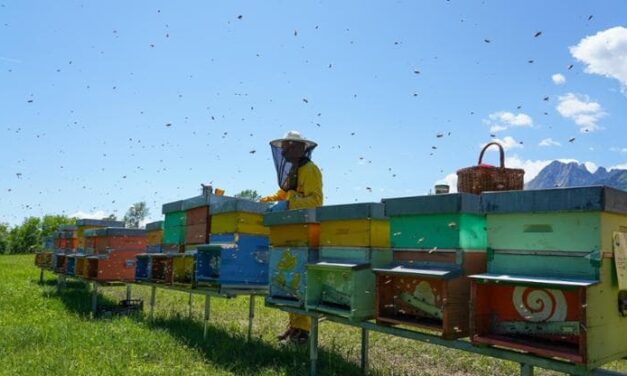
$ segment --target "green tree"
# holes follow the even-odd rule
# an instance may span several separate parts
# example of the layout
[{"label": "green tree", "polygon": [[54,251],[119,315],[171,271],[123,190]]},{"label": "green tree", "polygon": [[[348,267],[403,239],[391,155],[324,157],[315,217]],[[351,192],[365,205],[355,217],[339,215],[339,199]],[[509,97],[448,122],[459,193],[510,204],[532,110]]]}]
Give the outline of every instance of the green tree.
[{"label": "green tree", "polygon": [[24,220],[22,224],[13,228],[9,233],[9,243],[10,253],[30,253],[35,251],[41,247],[41,219],[37,217],[29,217]]},{"label": "green tree", "polygon": [[71,224],[75,224],[75,218],[71,218],[64,215],[45,215],[41,221],[41,237],[43,238],[52,235],[53,232],[57,230],[60,225]]},{"label": "green tree", "polygon": [[110,215],[102,219],[105,220],[109,220],[116,221],[118,220],[116,215],[114,214],[110,214]]},{"label": "green tree", "polygon": [[258,201],[262,198],[261,197],[256,190],[247,189],[240,192],[234,195],[234,197],[246,199],[254,201]]},{"label": "green tree", "polygon": [[132,205],[128,210],[124,217],[125,226],[129,228],[139,228],[140,224],[149,214],[149,210],[146,205],[146,203],[142,201],[143,202],[138,202]]},{"label": "green tree", "polygon": [[0,254],[2,254],[9,253],[10,249],[9,248],[9,227],[8,225],[4,223],[0,223]]}]

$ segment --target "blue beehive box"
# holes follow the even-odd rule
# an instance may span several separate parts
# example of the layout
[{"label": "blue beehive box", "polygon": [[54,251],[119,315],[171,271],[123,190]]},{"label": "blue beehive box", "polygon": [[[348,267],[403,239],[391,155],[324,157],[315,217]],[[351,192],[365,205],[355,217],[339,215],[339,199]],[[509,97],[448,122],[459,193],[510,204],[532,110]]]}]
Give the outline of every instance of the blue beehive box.
[{"label": "blue beehive box", "polygon": [[140,254],[136,256],[135,281],[150,281],[151,277],[151,270],[152,268],[151,263],[152,259],[150,254]]},{"label": "blue beehive box", "polygon": [[284,305],[300,307],[304,305],[306,280],[306,264],[318,261],[318,249],[305,247],[271,247],[269,252],[269,268],[270,272],[269,281],[269,294],[266,300],[269,304],[278,305]]},{"label": "blue beehive box", "polygon": [[268,286],[268,237],[256,235],[234,234],[222,234],[220,235],[212,235],[210,244],[197,246],[195,265],[195,272],[196,280],[199,285],[208,285],[217,286],[228,285],[232,287],[258,285]]},{"label": "blue beehive box", "polygon": [[74,275],[75,273],[75,264],[76,258],[75,260],[75,255],[67,255],[66,260],[66,270],[65,274],[70,275]]}]

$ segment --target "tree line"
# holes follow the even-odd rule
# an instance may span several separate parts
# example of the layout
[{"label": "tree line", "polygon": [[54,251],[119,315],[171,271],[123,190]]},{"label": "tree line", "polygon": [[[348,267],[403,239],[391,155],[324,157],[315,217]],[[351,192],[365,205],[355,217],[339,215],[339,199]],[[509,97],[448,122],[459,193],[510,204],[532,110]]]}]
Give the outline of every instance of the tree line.
[{"label": "tree line", "polygon": [[[53,235],[60,225],[71,224],[75,224],[76,218],[63,215],[45,215],[42,217],[35,217],[33,216],[25,218],[21,224],[12,227],[5,223],[0,223],[0,254],[33,253],[43,248],[43,240],[47,237]],[[125,226],[131,228],[139,228],[142,221],[150,214],[145,202],[138,202],[131,206],[124,217]],[[118,220],[114,214],[102,219],[111,220]]]}]

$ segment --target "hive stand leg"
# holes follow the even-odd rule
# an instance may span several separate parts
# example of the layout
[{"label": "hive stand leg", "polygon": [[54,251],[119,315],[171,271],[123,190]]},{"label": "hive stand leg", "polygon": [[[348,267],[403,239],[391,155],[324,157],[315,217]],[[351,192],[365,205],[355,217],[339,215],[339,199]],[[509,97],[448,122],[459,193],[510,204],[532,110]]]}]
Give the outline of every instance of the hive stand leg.
[{"label": "hive stand leg", "polygon": [[188,308],[188,318],[192,319],[192,314],[193,294],[192,292],[189,293]]},{"label": "hive stand leg", "polygon": [[97,313],[98,295],[98,287],[96,283],[94,282],[92,282],[92,313],[94,317],[95,317]]},{"label": "hive stand leg", "polygon": [[209,295],[206,295],[205,298],[204,317],[204,321],[203,338],[204,339],[206,340],[208,331],[208,325],[210,317],[210,299],[211,299]]},{"label": "hive stand leg", "polygon": [[126,300],[130,300],[132,295],[132,285],[130,284],[126,284]]},{"label": "hive stand leg", "polygon": [[318,317],[311,317],[310,338],[310,376],[317,376],[317,371],[318,349]]},{"label": "hive stand leg", "polygon": [[152,321],[154,317],[154,309],[156,297],[156,286],[152,286],[151,289],[150,306],[150,310],[149,319]]},{"label": "hive stand leg", "polygon": [[368,361],[369,339],[369,332],[367,329],[363,328],[361,330],[361,370],[363,375],[366,375],[368,370]]},{"label": "hive stand leg", "polygon": [[56,287],[57,293],[60,293],[62,289],[64,286],[64,275],[59,274],[57,277],[57,285]]},{"label": "hive stand leg", "polygon": [[248,329],[248,333],[247,337],[249,342],[251,341],[252,335],[253,322],[255,310],[255,295],[250,295],[249,299],[249,315],[248,320],[249,318]]},{"label": "hive stand leg", "polygon": [[520,366],[520,372],[521,376],[533,376],[534,372],[534,367],[528,364],[521,363]]},{"label": "hive stand leg", "polygon": [[41,268],[40,269],[39,284],[43,284],[44,274],[44,270],[45,269]]}]

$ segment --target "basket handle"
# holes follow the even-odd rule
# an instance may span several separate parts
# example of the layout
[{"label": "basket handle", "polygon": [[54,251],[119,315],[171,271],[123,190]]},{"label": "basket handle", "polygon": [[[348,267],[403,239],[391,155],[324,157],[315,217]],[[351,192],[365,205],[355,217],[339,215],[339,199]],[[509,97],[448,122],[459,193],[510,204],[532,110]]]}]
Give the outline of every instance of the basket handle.
[{"label": "basket handle", "polygon": [[491,142],[487,144],[486,144],[481,151],[479,156],[478,165],[481,165],[484,154],[487,148],[493,145],[494,145],[498,146],[500,154],[500,168],[504,168],[504,150],[502,146],[499,143],[495,142]]}]

